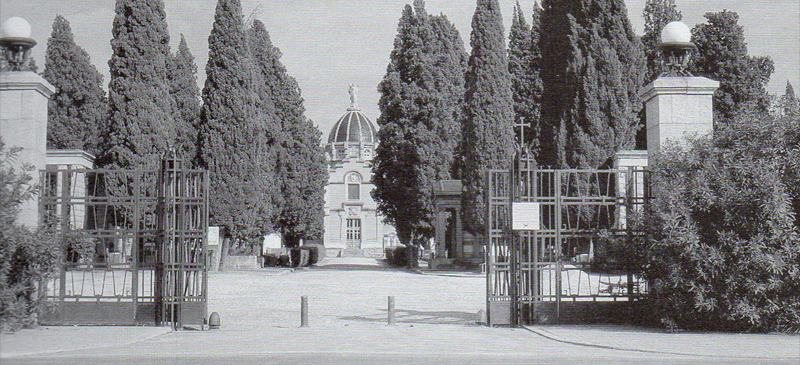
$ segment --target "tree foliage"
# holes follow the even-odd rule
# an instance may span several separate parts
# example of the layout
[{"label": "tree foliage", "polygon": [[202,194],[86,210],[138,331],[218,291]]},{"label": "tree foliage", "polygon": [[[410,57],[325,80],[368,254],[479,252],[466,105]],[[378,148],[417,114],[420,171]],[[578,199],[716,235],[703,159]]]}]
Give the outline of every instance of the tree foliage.
[{"label": "tree foliage", "polygon": [[110,74],[109,90],[110,124],[107,150],[101,160],[101,164],[113,167],[133,168],[142,167],[156,168],[160,159],[175,145],[176,138],[175,115],[175,103],[170,94],[170,84],[168,79],[170,64],[169,38],[163,0],[117,0],[112,30],[112,56],[109,62]]},{"label": "tree foliage", "polygon": [[381,114],[378,119],[380,144],[377,149],[373,167],[375,188],[372,195],[378,204],[378,210],[388,222],[394,225],[403,244],[421,245],[432,237],[434,216],[432,188],[435,181],[453,178],[451,174],[456,146],[460,138],[460,107],[464,91],[464,74],[467,56],[458,32],[454,26],[444,15],[434,16],[426,12],[423,1],[416,0],[413,8],[407,4],[402,13],[386,73],[378,88],[381,95],[379,102]]},{"label": "tree foliage", "polygon": [[797,217],[800,176],[797,161],[800,151],[796,120],[764,120],[752,114],[720,127],[713,138],[707,137],[693,141],[688,147],[674,146],[661,155],[654,171],[654,198],[643,225],[647,235],[640,247],[644,274],[651,286],[650,292],[664,324],[689,329],[755,331],[800,331],[800,240]]},{"label": "tree foliage", "polygon": [[543,2],[541,38],[543,94],[542,111],[544,145],[539,160],[540,164],[553,167],[592,168],[609,166],[616,151],[632,147],[638,126],[637,114],[641,107],[639,93],[643,84],[645,70],[644,59],[638,37],[634,35],[623,0],[596,0],[562,1],[548,0]]},{"label": "tree foliage", "polygon": [[197,134],[200,112],[200,90],[197,84],[197,68],[194,57],[189,49],[184,36],[181,33],[181,38],[177,52],[171,58],[169,78],[170,88],[170,93],[175,102],[176,111],[175,115],[176,143],[176,150],[179,157],[190,160],[196,155]]},{"label": "tree foliage", "polygon": [[715,13],[705,13],[707,22],[699,24],[692,30],[692,40],[698,48],[698,55],[694,58],[690,68],[694,74],[708,77],[720,81],[720,86],[714,96],[715,121],[724,123],[734,120],[737,115],[753,110],[766,115],[770,106],[770,100],[766,87],[775,65],[769,56],[748,56],[743,27],[738,24],[739,15],[735,12],[724,11]]},{"label": "tree foliage", "polygon": [[296,80],[289,74],[280,60],[282,55],[279,49],[273,45],[265,25],[256,19],[248,30],[250,50],[263,79],[264,90],[273,105],[278,126],[283,132],[278,156],[277,171],[281,184],[282,203],[277,225],[287,246],[297,246],[301,239],[321,239],[323,234],[324,187],[328,178],[324,154],[320,143],[321,133],[304,114],[303,98]]},{"label": "tree foliage", "polygon": [[541,65],[540,38],[540,23],[542,8],[535,1],[531,25],[528,25],[523,12],[518,2],[514,9],[512,24],[510,31],[508,50],[509,56],[509,69],[512,79],[515,119],[515,124],[526,123],[530,126],[525,132],[525,144],[530,147],[532,157],[536,158],[540,147],[541,127],[540,123],[541,113],[542,82],[540,74]]},{"label": "tree foliage", "polygon": [[34,169],[30,166],[20,166],[17,156],[19,149],[6,147],[0,138],[0,332],[7,332],[36,325],[38,308],[41,302],[37,288],[41,280],[52,273],[57,267],[61,253],[53,236],[43,232],[34,232],[27,228],[16,223],[20,203],[33,198],[37,188],[31,184],[32,177],[28,174]]},{"label": "tree foliage", "polygon": [[234,240],[230,251],[251,253],[259,244],[262,236],[274,231],[274,221],[279,208],[276,203],[280,193],[280,182],[276,174],[277,149],[280,137],[273,134],[277,129],[272,103],[266,98],[261,76],[249,54],[240,0],[218,0],[216,8],[215,19],[209,39],[209,58],[206,68],[206,80],[202,93],[203,101],[198,141],[198,161],[200,166],[208,170],[211,182],[210,218],[213,224],[227,227],[226,234]]},{"label": "tree foliage", "polygon": [[485,199],[487,170],[492,169],[500,169],[509,167],[513,154],[513,135],[514,105],[511,76],[509,72],[508,62],[501,11],[497,0],[479,0],[472,21],[471,45],[472,49],[465,78],[463,137],[461,149],[460,172],[463,185],[462,205],[464,210],[465,229],[474,234],[484,234],[486,203]]},{"label": "tree foliage", "polygon": [[102,76],[90,61],[88,53],[76,44],[68,20],[59,15],[54,19],[52,32],[47,45],[43,77],[55,87],[56,91],[48,102],[48,149],[81,149],[96,155],[100,152],[100,138],[106,134],[107,102],[102,85]]},{"label": "tree foliage", "polygon": [[785,91],[784,95],[780,96],[776,102],[774,114],[780,118],[798,119],[800,115],[800,101],[795,92],[791,83],[787,80]]},{"label": "tree foliage", "polygon": [[678,21],[682,20],[682,14],[677,8],[674,0],[647,0],[646,4],[643,11],[644,25],[644,34],[641,39],[642,45],[646,60],[647,73],[645,77],[645,83],[653,82],[664,70],[660,57],[660,53],[657,47],[661,40],[661,33],[665,25],[673,21]]}]

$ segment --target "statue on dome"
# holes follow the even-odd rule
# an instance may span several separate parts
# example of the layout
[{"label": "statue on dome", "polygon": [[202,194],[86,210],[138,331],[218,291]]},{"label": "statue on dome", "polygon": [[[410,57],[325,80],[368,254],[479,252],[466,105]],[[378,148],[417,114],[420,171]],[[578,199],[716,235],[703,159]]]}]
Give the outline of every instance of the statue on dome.
[{"label": "statue on dome", "polygon": [[358,106],[357,101],[357,96],[359,89],[356,84],[350,84],[348,93],[349,92],[351,103],[350,107],[354,109],[359,107]]}]

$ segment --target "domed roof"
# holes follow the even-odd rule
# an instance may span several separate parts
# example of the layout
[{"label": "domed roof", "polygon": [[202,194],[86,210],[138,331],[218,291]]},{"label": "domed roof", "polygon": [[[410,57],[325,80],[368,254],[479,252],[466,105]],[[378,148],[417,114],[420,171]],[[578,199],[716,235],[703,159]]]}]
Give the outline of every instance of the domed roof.
[{"label": "domed roof", "polygon": [[349,108],[347,112],[338,120],[331,130],[327,143],[341,143],[346,142],[355,143],[374,144],[376,140],[376,131],[372,122],[359,110],[355,108]]},{"label": "domed roof", "polygon": [[350,95],[351,104],[347,111],[337,122],[333,127],[329,135],[328,143],[353,143],[374,144],[376,141],[376,132],[373,123],[362,113],[358,107],[357,100],[358,86],[351,84],[348,91]]}]

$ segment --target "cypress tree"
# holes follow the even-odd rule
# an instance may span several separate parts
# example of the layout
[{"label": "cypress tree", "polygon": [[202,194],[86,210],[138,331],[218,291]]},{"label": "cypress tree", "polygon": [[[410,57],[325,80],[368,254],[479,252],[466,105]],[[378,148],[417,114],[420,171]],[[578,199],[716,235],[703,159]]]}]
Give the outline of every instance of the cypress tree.
[{"label": "cypress tree", "polygon": [[[530,26],[526,22],[524,14],[518,2],[514,9],[509,39],[509,71],[512,77],[515,118],[515,124],[526,123],[527,127],[525,131],[525,144],[529,146],[534,159],[538,153],[540,142],[541,128],[539,124],[541,112],[541,101],[542,83],[540,75],[540,69],[541,53],[539,49],[541,8],[537,2],[534,3],[532,22]],[[515,129],[516,134],[520,132]]]},{"label": "cypress tree", "polygon": [[487,173],[489,169],[509,168],[513,153],[514,137],[513,133],[514,107],[511,78],[508,68],[508,58],[505,43],[501,11],[497,0],[478,0],[472,23],[471,43],[472,49],[465,78],[463,140],[461,148],[461,177],[464,188],[462,199],[465,228],[473,234],[484,234],[486,204],[485,197]]},{"label": "cypress tree", "polygon": [[590,0],[572,1],[548,0],[543,2],[542,31],[542,78],[544,83],[542,112],[545,146],[539,160],[542,164],[557,167],[588,168],[609,167],[616,151],[632,147],[638,127],[637,114],[641,107],[639,93],[644,81],[644,59],[638,37],[633,32],[623,0]]},{"label": "cypress tree", "polygon": [[170,64],[169,38],[163,0],[117,0],[112,30],[112,56],[109,62],[110,71],[109,94],[110,116],[109,147],[101,163],[112,167],[157,167],[159,159],[174,146],[176,135],[174,116],[175,110],[174,101],[171,97],[168,77]]},{"label": "cypress tree", "polygon": [[742,26],[738,25],[738,16],[737,12],[723,11],[721,12],[704,14],[708,22],[699,24],[692,30],[692,40],[698,48],[698,56],[694,58],[690,69],[696,75],[701,75],[720,81],[720,86],[714,96],[715,121],[726,123],[747,111],[753,111],[766,115],[770,105],[770,97],[765,88],[774,69],[773,60],[767,56],[752,57],[748,55]]},{"label": "cypress tree", "polygon": [[197,83],[197,68],[194,57],[189,49],[184,36],[181,33],[181,40],[177,51],[172,58],[169,78],[170,84],[170,93],[175,101],[176,106],[175,123],[176,121],[177,153],[187,159],[193,158],[196,153],[197,135],[197,126],[199,122],[200,108],[200,90]]},{"label": "cypress tree", "polygon": [[264,105],[262,80],[249,55],[240,0],[218,0],[216,7],[215,19],[209,39],[209,58],[206,67],[206,81],[202,92],[203,102],[198,140],[198,161],[200,166],[208,170],[213,194],[210,203],[210,216],[212,223],[226,227],[225,237],[234,239],[228,251],[251,253],[260,243],[260,238],[274,229],[274,220],[278,207],[274,204],[280,188],[275,169],[277,136],[271,135],[274,114],[269,112],[270,105]]},{"label": "cypress tree", "polygon": [[791,83],[787,80],[785,91],[784,95],[778,100],[778,112],[780,116],[788,118],[792,118],[797,119],[800,115],[800,103],[795,92]]},{"label": "cypress tree", "polygon": [[289,75],[285,67],[280,60],[281,52],[271,41],[268,31],[261,21],[255,20],[247,33],[251,52],[263,78],[263,85],[266,95],[273,104],[279,127],[283,132],[278,159],[278,173],[281,183],[282,206],[277,223],[287,246],[292,247],[298,245],[301,239],[321,239],[323,234],[324,202],[324,188],[328,178],[323,150],[320,141],[322,134],[304,114],[305,109],[300,89],[295,79]]},{"label": "cypress tree", "polygon": [[645,83],[653,82],[664,70],[657,47],[660,41],[661,32],[666,24],[672,21],[678,21],[682,20],[682,14],[677,8],[674,0],[647,0],[642,15],[645,21],[644,30],[644,34],[641,39],[643,50],[646,58],[647,74],[645,78]]},{"label": "cypress tree", "polygon": [[380,142],[373,163],[373,181],[376,187],[372,194],[378,204],[378,210],[396,229],[402,244],[423,245],[433,234],[434,214],[432,188],[435,181],[452,178],[451,170],[455,156],[455,149],[460,137],[461,104],[464,92],[464,78],[467,56],[458,32],[454,26],[444,15],[434,16],[427,14],[422,0],[415,0],[413,8],[407,4],[402,13],[386,73],[378,88],[381,95],[379,102],[381,114],[377,121],[380,128],[378,134]]},{"label": "cypress tree", "polygon": [[102,85],[102,76],[91,62],[88,53],[75,43],[69,21],[59,14],[54,20],[51,36],[48,40],[43,77],[56,88],[56,92],[50,99],[48,105],[48,149],[82,149],[96,156],[100,151],[99,142],[106,129],[107,111],[107,103]]}]

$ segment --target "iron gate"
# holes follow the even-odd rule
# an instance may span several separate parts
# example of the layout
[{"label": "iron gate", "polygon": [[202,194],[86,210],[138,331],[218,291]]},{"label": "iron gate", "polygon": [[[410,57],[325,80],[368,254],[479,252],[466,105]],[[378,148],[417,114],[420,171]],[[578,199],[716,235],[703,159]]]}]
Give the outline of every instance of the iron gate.
[{"label": "iron gate", "polygon": [[190,325],[204,327],[207,300],[206,236],[208,221],[208,180],[205,171],[187,169],[180,159],[164,159],[159,170],[121,170],[50,168],[40,173],[40,222],[42,226],[58,233],[65,253],[65,261],[58,276],[42,283],[45,304],[40,319],[43,324],[135,325],[140,324],[171,325],[175,329]]},{"label": "iron gate", "polygon": [[[641,167],[618,170],[572,170],[538,169],[532,161],[520,161],[515,171],[493,170],[488,173],[488,198],[486,263],[487,267],[487,312],[490,325],[516,325],[539,323],[593,322],[606,320],[624,314],[619,303],[636,301],[646,289],[646,283],[633,274],[597,267],[594,255],[603,244],[615,239],[625,239],[634,233],[626,223],[630,213],[640,211],[645,203],[647,186],[646,173]],[[539,203],[540,229],[535,231],[512,231],[512,205],[514,201]]]}]

